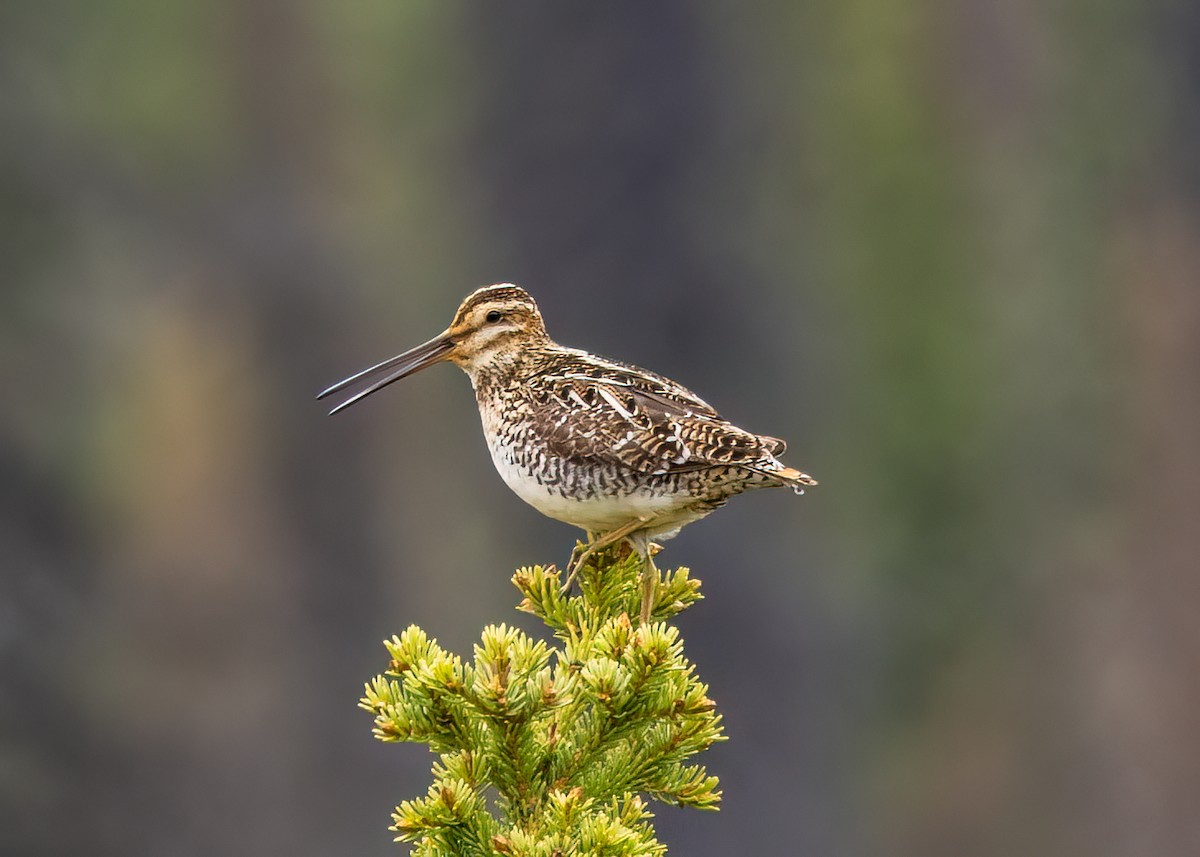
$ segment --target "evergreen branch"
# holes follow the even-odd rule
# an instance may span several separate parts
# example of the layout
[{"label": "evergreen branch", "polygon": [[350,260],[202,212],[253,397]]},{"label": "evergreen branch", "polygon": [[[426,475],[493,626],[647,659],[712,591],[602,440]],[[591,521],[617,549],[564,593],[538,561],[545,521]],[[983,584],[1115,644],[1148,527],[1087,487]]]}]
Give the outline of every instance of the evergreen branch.
[{"label": "evergreen branch", "polygon": [[684,653],[680,632],[666,621],[701,598],[698,582],[682,567],[660,580],[650,625],[636,626],[629,620],[641,604],[640,560],[611,550],[598,553],[579,573],[580,594],[568,597],[561,592],[561,574],[552,566],[519,569],[512,579],[523,598],[517,608],[543,619],[559,645],[552,646],[504,623],[485,627],[470,664],[444,650],[415,625],[384,643],[390,657],[386,672],[368,683],[360,705],[374,716],[374,733],[381,741],[426,743],[440,755],[432,770],[434,782],[426,796],[399,804],[393,818],[398,840],[415,843],[414,855],[502,855],[548,857],[553,854],[662,855],[666,849],[655,837],[643,795],[674,805],[716,810],[720,797],[716,778],[688,760],[723,738],[720,717]]}]

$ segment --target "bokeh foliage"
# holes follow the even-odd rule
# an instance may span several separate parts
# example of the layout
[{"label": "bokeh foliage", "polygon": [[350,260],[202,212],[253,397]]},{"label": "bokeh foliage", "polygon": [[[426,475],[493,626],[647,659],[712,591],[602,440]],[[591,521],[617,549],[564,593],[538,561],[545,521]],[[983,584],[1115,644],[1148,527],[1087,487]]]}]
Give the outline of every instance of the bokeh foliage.
[{"label": "bokeh foliage", "polygon": [[463,293],[488,281],[518,280],[537,296],[557,339],[672,375],[746,427],[789,440],[789,457],[823,482],[806,500],[768,493],[741,498],[668,544],[670,560],[703,568],[712,608],[683,617],[691,654],[704,665],[733,740],[708,752],[728,792],[720,817],[662,809],[654,823],[680,850],[838,855],[1195,853],[1200,770],[1191,748],[1197,686],[1199,449],[1200,201],[1200,14],[1182,0],[691,2],[530,3],[49,0],[0,7],[0,379],[0,853],[393,853],[379,829],[380,795],[422,789],[427,766],[412,755],[379,753],[346,709],[378,639],[414,620],[459,652],[510,599],[501,569],[567,550],[573,535],[515,501],[492,472],[465,380],[435,370],[332,422],[310,400],[327,382],[440,331]]}]

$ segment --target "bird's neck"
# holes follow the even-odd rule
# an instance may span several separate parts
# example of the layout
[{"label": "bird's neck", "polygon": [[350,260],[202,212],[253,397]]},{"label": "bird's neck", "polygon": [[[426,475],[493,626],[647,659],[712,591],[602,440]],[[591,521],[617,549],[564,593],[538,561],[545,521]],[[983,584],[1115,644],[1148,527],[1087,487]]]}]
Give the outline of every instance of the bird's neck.
[{"label": "bird's neck", "polygon": [[483,399],[502,389],[510,387],[532,374],[536,373],[544,362],[546,353],[554,347],[549,340],[524,342],[515,347],[506,348],[464,364],[462,368],[469,376],[478,398]]}]

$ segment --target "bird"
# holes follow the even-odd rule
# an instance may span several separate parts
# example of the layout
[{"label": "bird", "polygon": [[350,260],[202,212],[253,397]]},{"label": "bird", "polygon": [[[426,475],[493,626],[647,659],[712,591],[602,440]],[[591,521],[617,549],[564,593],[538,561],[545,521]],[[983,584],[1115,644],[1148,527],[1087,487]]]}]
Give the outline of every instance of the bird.
[{"label": "bird", "polygon": [[512,491],[542,514],[584,530],[588,539],[571,555],[564,590],[568,590],[576,573],[595,552],[626,540],[642,559],[640,623],[650,622],[659,576],[652,557],[661,542],[725,504],[730,497],[755,488],[789,487],[799,494],[818,483],[809,474],[781,463],[785,441],[736,427],[690,389],[655,372],[556,343],[549,336],[536,302],[526,290],[510,282],[477,288],[462,301],[448,328],[424,343],[367,368],[321,391],[317,399],[362,386],[329,412],[335,414],[399,380],[442,361],[454,363],[466,372],[474,389],[486,443],[497,472]]}]

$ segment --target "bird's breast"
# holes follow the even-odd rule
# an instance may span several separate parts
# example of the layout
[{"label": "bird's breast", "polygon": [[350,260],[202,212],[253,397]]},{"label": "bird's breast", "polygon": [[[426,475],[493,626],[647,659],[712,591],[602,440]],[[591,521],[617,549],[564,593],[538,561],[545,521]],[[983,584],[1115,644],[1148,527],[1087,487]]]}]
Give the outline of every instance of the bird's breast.
[{"label": "bird's breast", "polygon": [[649,490],[615,468],[596,467],[555,456],[535,443],[504,443],[499,437],[489,437],[488,445],[496,470],[509,488],[523,500],[546,516],[593,531],[612,530],[639,516],[659,516],[693,500],[690,495],[666,490]]}]

